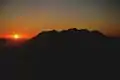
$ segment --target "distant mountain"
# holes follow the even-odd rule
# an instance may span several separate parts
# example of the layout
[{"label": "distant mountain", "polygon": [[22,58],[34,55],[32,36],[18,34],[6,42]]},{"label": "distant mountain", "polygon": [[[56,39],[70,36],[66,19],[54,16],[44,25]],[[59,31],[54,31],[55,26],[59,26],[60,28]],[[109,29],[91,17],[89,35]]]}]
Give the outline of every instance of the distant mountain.
[{"label": "distant mountain", "polygon": [[[12,47],[4,49],[4,51],[0,51],[2,54],[0,57],[0,63],[5,64],[12,64],[16,66],[12,68],[7,68],[7,69],[11,70],[10,73],[14,71],[18,73],[13,73],[18,76],[19,79],[14,79],[17,80],[41,80],[39,79],[43,76],[48,78],[48,76],[52,77],[51,79],[55,77],[65,79],[64,77],[71,79],[71,76],[75,75],[72,79],[79,78],[80,78],[81,75],[79,73],[83,74],[85,77],[90,76],[95,76],[103,74],[106,75],[105,71],[109,73],[113,69],[112,65],[118,64],[120,51],[120,38],[114,38],[108,37],[97,31],[89,31],[85,29],[79,30],[75,28],[71,29],[65,30],[59,32],[54,30],[53,31],[49,31],[43,32],[39,34],[31,39],[27,41],[19,47]],[[7,71],[5,72],[6,68],[5,67],[2,69],[5,74],[9,72]],[[4,43],[4,39],[3,42],[1,39],[1,43]],[[113,68],[116,69],[116,68],[117,67]]]},{"label": "distant mountain", "polygon": [[6,39],[0,39],[0,47],[6,46],[5,45],[7,41]]},{"label": "distant mountain", "polygon": [[6,39],[2,39],[1,37],[0,42],[0,44],[4,44],[6,41]]},{"label": "distant mountain", "polygon": [[[106,40],[108,38],[106,36],[101,33],[97,31],[89,31],[85,29],[79,30],[78,30],[75,28],[71,29],[70,29],[59,32],[54,30],[52,31],[43,32],[39,34],[30,40],[28,41],[31,43],[36,43],[38,45],[40,44],[38,43],[43,44],[47,44],[47,45],[51,44],[51,45],[55,43],[56,41],[56,44],[60,44],[58,43],[63,41],[63,40],[67,42],[73,41],[73,44],[75,42],[79,42],[77,43],[82,42],[83,43],[95,41],[100,41],[102,39]],[[53,42],[50,42],[51,40]],[[48,43],[49,41],[49,44],[46,43]]]},{"label": "distant mountain", "polygon": [[34,37],[33,40],[35,39],[38,40],[36,39],[48,38],[49,37],[53,38],[56,36],[54,35],[59,36],[59,35],[62,36],[72,36],[70,37],[77,36],[78,38],[82,37],[83,38],[88,37],[92,37],[90,38],[95,37],[101,36],[102,38],[107,37],[98,31],[91,31],[91,32],[85,29],[79,30],[77,30],[76,28],[65,30],[64,30],[60,32],[58,32],[54,30],[53,31],[43,32]]},{"label": "distant mountain", "polygon": [[112,38],[110,38],[97,31],[89,31],[85,29],[79,30],[75,29],[77,28],[72,28],[74,29],[71,29],[60,31],[59,32],[55,30],[51,31],[43,32],[39,34],[25,43],[24,48],[26,50],[32,54],[32,52],[36,52],[37,50],[37,52],[42,54],[43,53],[56,53],[56,51],[59,53],[66,54],[68,54],[64,52],[74,52],[76,53],[77,51],[81,53],[84,53],[84,51],[89,49],[90,50],[95,51],[91,53],[96,53],[96,50],[100,50],[100,48],[102,52],[103,51],[105,50],[103,49],[107,49],[104,51],[107,51],[109,52],[109,49],[113,48],[112,50],[114,51],[115,50],[119,47],[116,46],[120,46],[120,40],[115,40]]}]

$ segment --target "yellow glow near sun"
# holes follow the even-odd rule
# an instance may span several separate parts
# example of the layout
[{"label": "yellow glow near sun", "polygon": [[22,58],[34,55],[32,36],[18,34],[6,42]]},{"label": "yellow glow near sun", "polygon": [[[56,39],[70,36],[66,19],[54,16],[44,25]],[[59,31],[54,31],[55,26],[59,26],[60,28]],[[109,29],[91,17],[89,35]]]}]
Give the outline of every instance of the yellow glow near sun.
[{"label": "yellow glow near sun", "polygon": [[14,34],[13,37],[15,39],[19,39],[20,37],[20,35],[18,34]]},{"label": "yellow glow near sun", "polygon": [[18,40],[21,39],[19,40],[24,39],[29,39],[30,36],[25,34],[24,34],[12,33],[14,34],[9,34],[5,35],[5,38],[14,40]]}]

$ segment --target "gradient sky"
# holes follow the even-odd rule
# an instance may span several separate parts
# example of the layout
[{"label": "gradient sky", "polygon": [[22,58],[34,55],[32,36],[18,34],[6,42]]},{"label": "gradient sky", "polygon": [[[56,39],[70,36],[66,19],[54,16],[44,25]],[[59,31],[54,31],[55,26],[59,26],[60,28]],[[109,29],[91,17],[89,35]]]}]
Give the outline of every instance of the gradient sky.
[{"label": "gradient sky", "polygon": [[118,0],[0,0],[0,36],[4,36],[4,34],[10,34],[14,33],[25,34],[32,36],[34,36],[40,32],[44,30],[48,30],[55,29],[59,30],[71,28],[77,28],[81,29],[86,28],[92,30],[99,30],[105,34],[110,35],[120,35],[120,1]]}]

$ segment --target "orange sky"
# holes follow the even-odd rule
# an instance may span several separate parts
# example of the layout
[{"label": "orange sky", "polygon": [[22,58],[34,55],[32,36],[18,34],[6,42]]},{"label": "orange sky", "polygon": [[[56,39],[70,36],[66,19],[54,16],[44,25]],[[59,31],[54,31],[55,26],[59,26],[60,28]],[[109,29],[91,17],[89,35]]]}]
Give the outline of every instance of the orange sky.
[{"label": "orange sky", "polygon": [[84,0],[86,1],[78,0],[50,0],[29,0],[9,0],[10,2],[2,6],[0,17],[0,37],[5,37],[5,35],[9,35],[11,34],[18,33],[16,34],[26,35],[30,38],[34,36],[40,32],[44,30],[49,30],[54,29],[59,30],[71,28],[87,29],[92,30],[99,30],[105,34],[110,35],[115,35],[113,36],[120,35],[120,19],[119,15],[120,13],[118,4],[115,4],[119,2],[117,2],[114,4],[107,4],[108,2],[106,3],[107,0]]}]

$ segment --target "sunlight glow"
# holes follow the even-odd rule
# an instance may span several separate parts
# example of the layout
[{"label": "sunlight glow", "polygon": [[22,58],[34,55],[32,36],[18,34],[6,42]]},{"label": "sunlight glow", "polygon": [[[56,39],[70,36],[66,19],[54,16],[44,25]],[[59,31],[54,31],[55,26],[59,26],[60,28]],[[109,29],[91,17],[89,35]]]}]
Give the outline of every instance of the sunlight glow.
[{"label": "sunlight glow", "polygon": [[21,38],[19,34],[14,34],[13,37],[14,39],[18,39]]},{"label": "sunlight glow", "polygon": [[30,39],[30,35],[24,34],[15,33],[11,34],[6,34],[4,37],[7,39],[17,40]]}]

